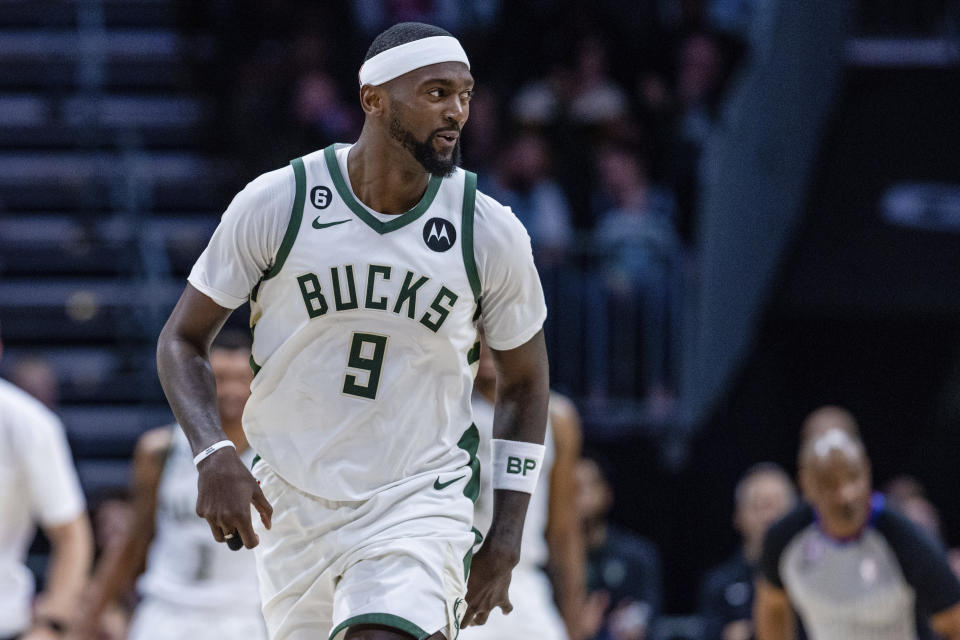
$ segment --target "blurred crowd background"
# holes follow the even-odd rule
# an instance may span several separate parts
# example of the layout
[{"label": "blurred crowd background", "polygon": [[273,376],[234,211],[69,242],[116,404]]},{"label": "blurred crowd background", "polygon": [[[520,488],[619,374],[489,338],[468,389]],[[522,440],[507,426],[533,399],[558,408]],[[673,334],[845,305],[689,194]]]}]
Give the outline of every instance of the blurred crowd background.
[{"label": "blurred crowd background", "polygon": [[[698,637],[709,629],[706,573],[734,553],[748,532],[734,516],[736,483],[758,462],[778,463],[759,472],[790,483],[801,421],[816,406],[839,403],[857,415],[881,485],[900,476],[900,495],[923,498],[946,545],[960,545],[960,512],[956,508],[960,417],[960,75],[960,1],[598,0],[356,0],[350,1],[0,0],[0,320],[5,349],[0,371],[62,416],[101,538],[121,526],[131,451],[140,433],[171,420],[154,372],[155,338],[230,197],[255,176],[332,142],[354,140],[362,124],[355,73],[374,35],[397,21],[424,21],[444,27],[462,39],[478,84],[463,138],[464,166],[480,174],[480,188],[511,207],[530,232],[550,311],[547,328],[553,386],[578,404],[595,478],[608,478],[611,494],[594,494],[593,521],[600,512],[641,541],[636,596],[621,595],[649,605],[642,613],[664,620],[657,637]],[[37,540],[31,562],[42,573],[45,546]],[[230,325],[246,326],[242,311]]]}]

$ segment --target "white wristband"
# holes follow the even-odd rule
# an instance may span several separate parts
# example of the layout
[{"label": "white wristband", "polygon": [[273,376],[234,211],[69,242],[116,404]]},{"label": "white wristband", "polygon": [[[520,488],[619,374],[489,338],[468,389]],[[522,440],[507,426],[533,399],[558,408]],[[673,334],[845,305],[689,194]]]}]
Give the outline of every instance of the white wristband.
[{"label": "white wristband", "polygon": [[207,447],[195,456],[193,460],[195,466],[197,466],[200,462],[208,457],[217,450],[227,447],[231,447],[236,448],[235,444],[229,440],[221,440]]},{"label": "white wristband", "polygon": [[491,443],[493,476],[493,488],[533,493],[535,489],[545,453],[544,445],[530,442],[498,439],[493,439]]}]

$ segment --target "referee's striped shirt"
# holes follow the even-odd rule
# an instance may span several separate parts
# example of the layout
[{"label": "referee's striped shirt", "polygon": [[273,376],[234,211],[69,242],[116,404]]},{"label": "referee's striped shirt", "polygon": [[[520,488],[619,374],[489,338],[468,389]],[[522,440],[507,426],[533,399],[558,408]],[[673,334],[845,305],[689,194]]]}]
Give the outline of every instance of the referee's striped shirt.
[{"label": "referee's striped shirt", "polygon": [[923,532],[903,516],[885,507],[882,496],[874,496],[870,518],[862,532],[854,538],[840,541],[830,537],[820,528],[814,510],[808,505],[802,505],[773,525],[766,535],[759,571],[771,584],[786,591],[808,634],[813,640],[912,640],[928,637],[927,618],[960,602],[960,583],[950,570],[943,550]]}]

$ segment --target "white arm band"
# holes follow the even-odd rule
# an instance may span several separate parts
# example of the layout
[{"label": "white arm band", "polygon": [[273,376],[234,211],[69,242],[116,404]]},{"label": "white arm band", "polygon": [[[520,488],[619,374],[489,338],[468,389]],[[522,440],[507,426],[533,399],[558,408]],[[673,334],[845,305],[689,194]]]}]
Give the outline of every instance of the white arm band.
[{"label": "white arm band", "polygon": [[235,444],[229,440],[221,440],[207,447],[194,457],[194,465],[197,466],[200,462],[208,457],[213,453],[221,448],[230,447],[236,448]]},{"label": "white arm band", "polygon": [[536,486],[545,451],[544,445],[523,441],[493,439],[491,443],[493,476],[493,488],[533,493]]}]

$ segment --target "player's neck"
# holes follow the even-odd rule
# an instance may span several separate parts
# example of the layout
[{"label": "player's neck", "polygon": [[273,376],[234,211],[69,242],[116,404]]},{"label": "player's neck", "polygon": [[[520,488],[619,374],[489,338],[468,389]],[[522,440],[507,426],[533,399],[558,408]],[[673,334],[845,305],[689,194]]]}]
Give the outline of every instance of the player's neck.
[{"label": "player's neck", "polygon": [[430,175],[404,148],[390,140],[383,140],[384,136],[373,136],[365,129],[357,142],[349,151],[347,161],[348,179],[355,196],[363,203],[375,211],[387,214],[401,214],[410,210],[419,202],[427,188]]}]

